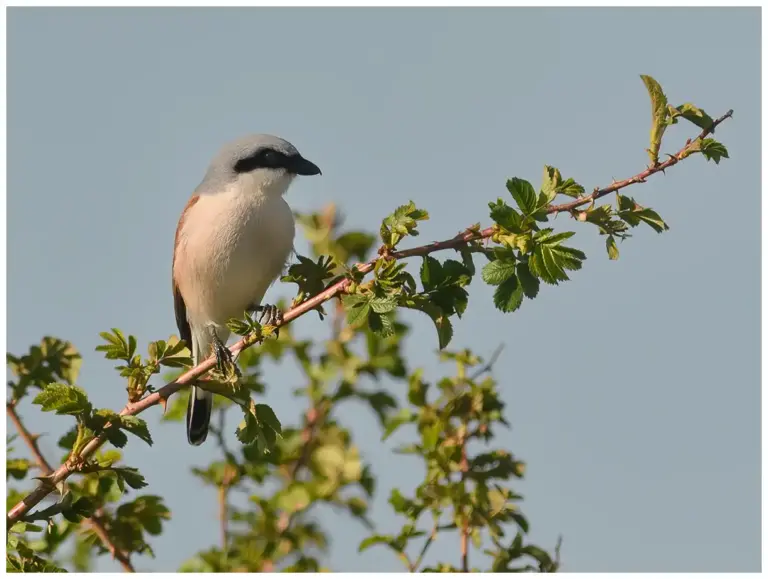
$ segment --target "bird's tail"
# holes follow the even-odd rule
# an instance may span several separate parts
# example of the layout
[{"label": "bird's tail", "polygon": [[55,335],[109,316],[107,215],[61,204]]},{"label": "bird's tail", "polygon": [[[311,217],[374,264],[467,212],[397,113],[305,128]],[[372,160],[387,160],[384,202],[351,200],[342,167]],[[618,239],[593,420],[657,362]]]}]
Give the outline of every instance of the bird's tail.
[{"label": "bird's tail", "polygon": [[[207,438],[212,409],[213,393],[192,385],[188,405],[186,420],[188,443],[196,446],[202,444]],[[206,353],[210,351],[211,342],[204,331],[199,333],[193,331],[192,340],[192,354],[194,365],[198,364],[206,357]]]}]

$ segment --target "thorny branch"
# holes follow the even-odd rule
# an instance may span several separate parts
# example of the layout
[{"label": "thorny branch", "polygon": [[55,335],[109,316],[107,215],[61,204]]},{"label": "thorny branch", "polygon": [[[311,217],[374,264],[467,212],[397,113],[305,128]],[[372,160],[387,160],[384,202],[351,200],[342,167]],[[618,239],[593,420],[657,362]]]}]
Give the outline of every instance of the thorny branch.
[{"label": "thorny branch", "polygon": [[[15,404],[11,402],[6,405],[8,415],[18,432],[21,438],[28,447],[32,454],[38,467],[44,475],[49,475],[53,470],[50,464],[41,453],[37,441],[38,437],[29,432],[16,411]],[[118,549],[110,537],[106,528],[97,514],[85,520],[91,527],[104,545],[114,557],[121,565],[126,572],[135,572],[128,554]]]},{"label": "thorny branch", "polygon": [[610,186],[600,189],[595,189],[591,194],[580,197],[571,202],[559,205],[553,205],[548,208],[547,213],[570,212],[577,208],[635,183],[644,183],[648,177],[675,165],[686,157],[686,155],[695,143],[714,133],[716,127],[733,115],[732,108],[726,114],[715,120],[709,128],[705,129],[694,139],[688,141],[684,147],[665,161],[654,166],[650,166],[644,171],[628,179],[612,183]]},{"label": "thorny branch", "polygon": [[[711,134],[723,122],[734,114],[730,109],[726,114],[715,120],[709,128],[704,130],[694,139],[689,141],[675,155],[670,155],[667,161],[647,168],[633,177],[620,181],[564,204],[549,206],[547,214],[566,212],[572,213],[576,208],[636,183],[644,183],[648,177],[675,165],[688,155],[696,143]],[[7,525],[20,519],[52,491],[55,485],[65,480],[72,474],[78,471],[78,466],[93,455],[107,441],[105,432],[112,424],[107,424],[101,434],[93,438],[82,450],[78,461],[69,461],[58,468],[50,477],[10,510],[7,515]],[[120,412],[120,416],[135,415],[157,404],[165,404],[169,397],[183,387],[190,384],[215,366],[216,360],[213,355],[171,382],[140,400],[128,403]],[[423,256],[442,250],[459,248],[472,241],[490,238],[496,231],[495,226],[480,230],[466,230],[450,239],[405,250],[386,252],[389,257],[397,260],[415,256]],[[318,306],[346,292],[352,282],[348,277],[328,287],[320,293],[285,312],[282,323],[272,326],[273,330],[313,310]],[[251,335],[243,338],[229,348],[234,356],[259,341],[257,336]],[[357,264],[355,268],[359,273],[366,274],[373,270],[378,258],[374,258],[364,263]]]}]

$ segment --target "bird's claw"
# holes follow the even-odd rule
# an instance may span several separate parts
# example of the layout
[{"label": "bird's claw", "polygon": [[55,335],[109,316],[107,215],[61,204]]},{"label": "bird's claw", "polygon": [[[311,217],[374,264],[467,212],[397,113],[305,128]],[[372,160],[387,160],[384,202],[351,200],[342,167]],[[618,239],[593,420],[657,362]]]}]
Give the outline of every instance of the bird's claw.
[{"label": "bird's claw", "polygon": [[279,337],[279,325],[281,325],[283,321],[283,314],[277,306],[267,304],[254,307],[254,312],[261,312],[261,314],[256,321],[262,326],[267,325],[275,327],[276,326],[274,333],[276,338]]},{"label": "bird's claw", "polygon": [[226,376],[232,371],[237,378],[241,378],[241,374],[233,357],[231,352],[220,340],[216,339],[213,344],[213,348],[218,370],[222,375]]}]

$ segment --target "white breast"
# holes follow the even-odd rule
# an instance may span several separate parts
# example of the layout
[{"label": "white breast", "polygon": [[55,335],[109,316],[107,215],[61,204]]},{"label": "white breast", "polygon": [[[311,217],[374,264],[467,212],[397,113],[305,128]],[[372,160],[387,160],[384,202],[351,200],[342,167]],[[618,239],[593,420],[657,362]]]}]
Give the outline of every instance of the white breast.
[{"label": "white breast", "polygon": [[187,315],[192,322],[224,324],[230,318],[240,318],[247,307],[260,303],[268,287],[281,273],[292,251],[295,229],[292,212],[282,196],[245,194],[239,187],[234,186],[224,192],[213,195],[202,195],[188,213],[182,228],[177,253],[177,266],[182,265],[177,280],[187,308]]}]

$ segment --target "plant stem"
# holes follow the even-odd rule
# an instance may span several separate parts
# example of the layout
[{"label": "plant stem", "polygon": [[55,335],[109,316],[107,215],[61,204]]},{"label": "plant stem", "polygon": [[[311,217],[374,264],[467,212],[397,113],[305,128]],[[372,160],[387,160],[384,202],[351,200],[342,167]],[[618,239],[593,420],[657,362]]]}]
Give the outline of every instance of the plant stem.
[{"label": "plant stem", "polygon": [[439,525],[439,520],[435,518],[432,530],[431,530],[430,534],[426,540],[418,557],[414,562],[409,564],[409,571],[413,573],[417,572],[419,567],[422,563],[424,557],[428,549],[431,545],[435,539],[438,533]]},{"label": "plant stem", "polygon": [[[462,572],[469,573],[469,548],[468,541],[470,532],[469,525],[469,513],[464,513],[464,517],[462,522],[461,535],[461,564]],[[463,436],[461,443],[461,459],[460,466],[462,483],[466,485],[466,475],[469,469],[466,448],[466,438]],[[465,424],[465,429],[468,427]]]}]

